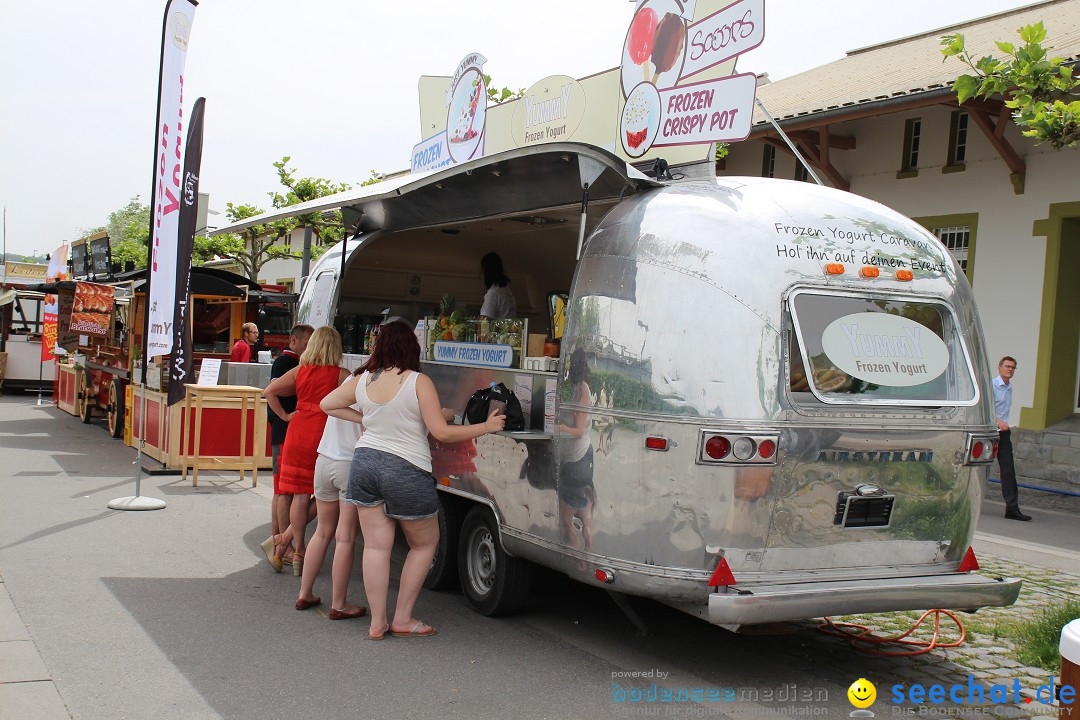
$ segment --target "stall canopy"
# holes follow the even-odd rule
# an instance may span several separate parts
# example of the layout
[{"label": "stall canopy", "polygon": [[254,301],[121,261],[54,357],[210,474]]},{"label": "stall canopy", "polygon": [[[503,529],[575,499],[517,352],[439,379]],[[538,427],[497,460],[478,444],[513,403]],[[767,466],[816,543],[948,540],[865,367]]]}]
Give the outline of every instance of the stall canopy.
[{"label": "stall canopy", "polygon": [[[191,295],[197,295],[236,298],[245,298],[250,292],[262,290],[260,285],[241,275],[218,269],[196,266],[191,268]],[[134,292],[141,292],[144,288],[146,280],[146,274],[145,269],[116,275],[114,281],[134,281]]]},{"label": "stall canopy", "polygon": [[[250,227],[301,214],[340,209],[351,234],[377,230],[394,231],[459,222],[484,217],[515,214],[534,210],[579,204],[583,196],[583,180],[589,179],[589,197],[593,200],[613,199],[662,184],[649,178],[613,154],[593,146],[574,143],[551,143],[512,150],[447,168],[402,176],[288,207],[274,210],[216,230],[212,234],[234,233]],[[408,202],[394,200],[408,195]]]}]

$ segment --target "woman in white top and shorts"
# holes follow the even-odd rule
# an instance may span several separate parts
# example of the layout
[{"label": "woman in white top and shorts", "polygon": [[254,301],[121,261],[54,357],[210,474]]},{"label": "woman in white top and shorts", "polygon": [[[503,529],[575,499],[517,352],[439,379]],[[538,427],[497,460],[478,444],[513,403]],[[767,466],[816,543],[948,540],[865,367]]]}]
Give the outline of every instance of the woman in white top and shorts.
[{"label": "woman in white top and shorts", "polygon": [[[420,348],[412,328],[401,320],[381,325],[370,360],[355,375],[321,401],[321,408],[330,416],[363,423],[364,433],[356,443],[346,500],[355,505],[364,541],[363,564],[364,585],[371,614],[370,639],[381,640],[387,632],[396,637],[422,637],[436,634],[436,629],[413,617],[414,606],[435,554],[439,536],[437,513],[439,505],[431,465],[428,432],[441,442],[460,442],[504,429],[505,417],[494,411],[482,425],[453,426],[446,423],[433,382],[419,371]],[[402,568],[393,623],[388,622],[387,609],[390,563],[397,525],[401,526],[410,548]],[[360,408],[359,412],[349,407],[355,403]]]}]

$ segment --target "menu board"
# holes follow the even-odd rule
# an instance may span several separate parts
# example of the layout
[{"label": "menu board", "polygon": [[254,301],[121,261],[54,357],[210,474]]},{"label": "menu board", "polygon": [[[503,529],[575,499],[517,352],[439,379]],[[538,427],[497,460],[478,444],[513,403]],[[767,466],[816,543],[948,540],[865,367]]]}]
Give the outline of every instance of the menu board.
[{"label": "menu board", "polygon": [[89,250],[91,270],[94,276],[106,276],[110,274],[111,256],[110,240],[108,236],[89,241]]},{"label": "menu board", "polygon": [[90,269],[89,260],[87,253],[87,246],[84,242],[80,244],[73,244],[71,247],[72,277],[76,279],[83,279],[88,277]]}]

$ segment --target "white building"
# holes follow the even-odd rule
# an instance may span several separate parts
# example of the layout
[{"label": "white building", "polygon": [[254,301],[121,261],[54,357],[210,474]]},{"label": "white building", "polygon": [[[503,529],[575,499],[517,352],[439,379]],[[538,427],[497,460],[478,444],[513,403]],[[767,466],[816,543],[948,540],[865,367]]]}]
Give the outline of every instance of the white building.
[{"label": "white building", "polygon": [[[952,250],[973,285],[992,362],[1007,354],[1018,359],[1011,423],[1022,428],[1017,471],[1033,483],[1080,490],[1080,395],[1080,149],[1055,150],[1024,138],[1000,100],[971,102],[959,107],[950,83],[968,68],[956,59],[943,60],[939,43],[942,35],[961,32],[975,58],[998,52],[994,40],[1019,42],[1017,29],[1043,20],[1053,55],[1075,60],[1080,51],[1080,0],[1053,0],[849,52],[845,58],[780,81],[759,85],[758,97],[826,184],[872,198],[924,224]],[[749,140],[732,146],[727,158],[718,164],[717,174],[807,179],[807,174],[759,110]]]}]

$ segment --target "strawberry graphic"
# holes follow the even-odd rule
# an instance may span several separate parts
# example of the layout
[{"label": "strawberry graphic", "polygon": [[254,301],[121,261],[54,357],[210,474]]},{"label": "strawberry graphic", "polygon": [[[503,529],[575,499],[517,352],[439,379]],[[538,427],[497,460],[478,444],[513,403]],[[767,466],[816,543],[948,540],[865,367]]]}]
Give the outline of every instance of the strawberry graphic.
[{"label": "strawberry graphic", "polygon": [[648,131],[647,127],[635,133],[626,130],[627,142],[629,148],[636,149],[645,141]]}]

